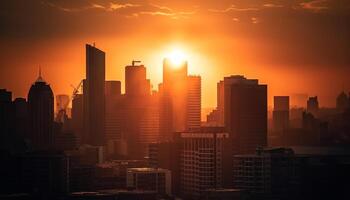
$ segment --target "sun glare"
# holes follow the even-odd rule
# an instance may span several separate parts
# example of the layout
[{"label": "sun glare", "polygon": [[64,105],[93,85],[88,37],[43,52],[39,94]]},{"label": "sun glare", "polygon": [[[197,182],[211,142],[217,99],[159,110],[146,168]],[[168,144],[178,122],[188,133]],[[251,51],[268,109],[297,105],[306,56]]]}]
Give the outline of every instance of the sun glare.
[{"label": "sun glare", "polygon": [[178,66],[186,60],[186,57],[184,52],[179,49],[174,49],[174,50],[170,52],[167,56],[168,60],[169,58],[170,60],[174,65],[174,66]]}]

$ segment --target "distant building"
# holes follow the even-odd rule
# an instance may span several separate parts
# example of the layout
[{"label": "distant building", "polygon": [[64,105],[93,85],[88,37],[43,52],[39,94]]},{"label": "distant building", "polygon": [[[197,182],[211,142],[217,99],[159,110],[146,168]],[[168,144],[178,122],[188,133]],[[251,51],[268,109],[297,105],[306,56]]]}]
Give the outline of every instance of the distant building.
[{"label": "distant building", "polygon": [[93,46],[86,44],[86,79],[83,84],[84,106],[84,131],[85,137],[83,137],[83,143],[97,146],[101,146],[105,145],[105,90],[105,52],[98,49]]},{"label": "distant building", "polygon": [[337,110],[342,112],[346,110],[350,105],[349,105],[350,103],[348,97],[345,93],[346,92],[342,92],[337,96],[336,101],[336,106]]},{"label": "distant building", "polygon": [[186,129],[187,109],[187,96],[186,98],[187,90],[187,63],[188,62],[184,61],[176,66],[171,62],[171,60],[167,58],[163,60],[163,82],[159,90],[160,92],[160,132],[163,140],[168,140],[172,137],[172,133],[178,131],[182,131]]},{"label": "distant building", "polygon": [[248,79],[243,76],[231,76],[224,78],[224,108],[225,112],[224,119],[225,125],[230,135],[230,137],[233,143],[233,154],[251,153],[254,152],[257,147],[267,145],[267,85],[258,84],[258,80],[254,79]]},{"label": "distant building", "polygon": [[318,97],[316,96],[312,97],[308,97],[310,98],[307,100],[307,107],[306,111],[312,114],[316,117],[318,116],[319,108],[319,106]]},{"label": "distant building", "polygon": [[201,77],[199,76],[188,76],[187,87],[187,117],[186,122],[187,124],[185,129],[198,128],[201,126]]},{"label": "distant building", "polygon": [[122,119],[123,117],[121,111],[121,103],[122,99],[121,90],[121,81],[105,81],[105,105],[106,109],[105,114],[105,132],[107,151],[108,156],[112,156],[117,154],[118,150],[117,146],[120,142],[122,137]]},{"label": "distant building", "polygon": [[289,128],[289,96],[274,96],[274,101],[273,120],[273,130],[278,133],[282,133]]},{"label": "distant building", "polygon": [[159,194],[164,195],[171,195],[171,173],[170,171],[166,169],[156,168],[130,168],[128,169],[127,170],[127,187],[134,188],[138,190],[155,191]]},{"label": "distant building", "polygon": [[146,78],[146,67],[143,65],[135,65],[135,61],[133,61],[132,64],[125,67],[125,94],[128,96],[135,96],[139,97],[142,96],[150,95],[150,80]]},{"label": "distant building", "polygon": [[54,100],[53,93],[49,85],[45,82],[41,76],[41,73],[39,73],[39,77],[31,87],[28,94],[28,104],[30,123],[30,131],[29,138],[34,149],[47,149],[52,148],[54,140],[53,132],[54,112]]},{"label": "distant building", "polygon": [[84,108],[83,101],[84,99],[82,94],[78,94],[74,96],[72,100],[72,128],[73,132],[77,138],[78,142],[78,144],[82,144],[84,140],[85,135],[84,134]]}]

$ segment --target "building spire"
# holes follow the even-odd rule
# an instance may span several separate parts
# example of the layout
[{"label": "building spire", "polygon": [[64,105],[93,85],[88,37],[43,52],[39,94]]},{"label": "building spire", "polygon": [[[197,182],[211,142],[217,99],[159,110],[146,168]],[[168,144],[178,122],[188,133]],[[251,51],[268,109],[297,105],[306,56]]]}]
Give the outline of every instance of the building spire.
[{"label": "building spire", "polygon": [[42,77],[41,71],[41,67],[39,64],[39,75],[36,81],[37,82],[45,82]]}]

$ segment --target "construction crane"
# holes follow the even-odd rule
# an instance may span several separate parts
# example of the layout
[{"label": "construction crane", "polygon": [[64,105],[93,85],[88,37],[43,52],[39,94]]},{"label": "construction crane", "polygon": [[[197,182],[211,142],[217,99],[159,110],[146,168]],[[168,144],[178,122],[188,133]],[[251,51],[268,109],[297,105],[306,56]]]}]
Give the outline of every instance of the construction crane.
[{"label": "construction crane", "polygon": [[134,64],[138,63],[141,63],[141,61],[137,60],[133,60],[132,62],[132,66],[137,66]]},{"label": "construction crane", "polygon": [[76,88],[75,86],[71,84],[71,87],[74,89],[72,95],[71,100],[73,100],[79,92],[81,87],[82,87],[83,81],[82,79]]}]

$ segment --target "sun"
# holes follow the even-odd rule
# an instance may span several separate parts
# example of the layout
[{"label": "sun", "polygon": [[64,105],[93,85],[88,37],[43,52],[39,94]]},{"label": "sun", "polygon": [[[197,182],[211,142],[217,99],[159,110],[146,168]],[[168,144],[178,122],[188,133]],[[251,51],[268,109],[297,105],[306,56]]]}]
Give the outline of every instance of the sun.
[{"label": "sun", "polygon": [[186,56],[184,52],[180,49],[174,49],[166,56],[175,67],[178,66],[179,66],[186,60]]}]

